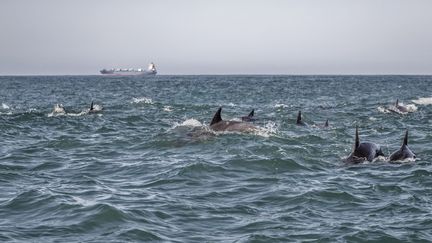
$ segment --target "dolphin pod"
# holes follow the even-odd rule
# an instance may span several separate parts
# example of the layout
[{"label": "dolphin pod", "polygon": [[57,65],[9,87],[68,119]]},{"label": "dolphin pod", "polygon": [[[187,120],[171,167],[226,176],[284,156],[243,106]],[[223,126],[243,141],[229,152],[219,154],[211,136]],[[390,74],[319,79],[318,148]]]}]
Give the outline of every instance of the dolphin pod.
[{"label": "dolphin pod", "polygon": [[[355,141],[353,151],[343,161],[347,163],[358,164],[367,161],[372,162],[380,156],[385,156],[378,144],[370,142],[360,142],[358,127],[356,125],[355,134]],[[222,107],[220,107],[213,117],[210,123],[210,128],[215,131],[225,131],[248,132],[256,130],[258,129],[247,121],[253,121],[254,110],[251,111],[248,116],[242,117],[242,121],[224,121],[221,116]],[[408,148],[408,130],[406,132],[403,143],[400,149],[391,154],[388,159],[390,162],[408,159],[415,159],[416,155]],[[302,120],[301,111],[299,111],[297,116],[296,125],[303,126],[307,126],[309,125]],[[320,125],[319,127],[328,127],[329,123],[328,118],[324,125]]]},{"label": "dolphin pod", "polygon": [[[212,118],[209,126],[211,130],[218,131],[251,132],[259,129],[249,122],[253,122],[257,120],[254,117],[254,109],[246,116],[241,117],[242,121],[230,120],[223,120],[221,115],[222,107],[219,108]],[[343,161],[347,163],[351,163],[355,164],[367,161],[371,162],[379,156],[385,156],[382,151],[379,145],[371,142],[360,142],[358,127],[356,125],[355,136],[355,141],[353,151]],[[400,161],[408,159],[416,159],[416,155],[408,146],[408,130],[407,130],[401,147],[390,155],[388,158],[388,162]],[[98,106],[96,107],[92,101],[88,110],[88,113],[96,113],[102,110],[102,107]],[[308,126],[308,124],[302,120],[302,114],[299,110],[296,121],[296,125],[301,126]],[[54,107],[53,113],[66,113],[66,112],[62,104],[56,104]],[[397,98],[395,105],[396,108],[402,112],[405,112],[405,107],[399,105],[399,101]],[[329,120],[327,119],[324,125],[314,125],[312,126],[323,128],[329,127]]]}]

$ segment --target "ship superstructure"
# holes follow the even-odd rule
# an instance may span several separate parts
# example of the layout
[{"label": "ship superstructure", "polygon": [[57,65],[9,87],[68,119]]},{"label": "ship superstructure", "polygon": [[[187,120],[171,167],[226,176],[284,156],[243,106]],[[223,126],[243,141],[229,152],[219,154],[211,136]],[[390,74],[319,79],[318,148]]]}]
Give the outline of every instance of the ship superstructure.
[{"label": "ship superstructure", "polygon": [[156,67],[154,63],[152,63],[154,62],[150,63],[147,69],[139,68],[138,69],[130,68],[125,69],[121,68],[103,69],[99,72],[102,74],[107,75],[119,75],[123,76],[132,75],[156,75],[157,73]]}]

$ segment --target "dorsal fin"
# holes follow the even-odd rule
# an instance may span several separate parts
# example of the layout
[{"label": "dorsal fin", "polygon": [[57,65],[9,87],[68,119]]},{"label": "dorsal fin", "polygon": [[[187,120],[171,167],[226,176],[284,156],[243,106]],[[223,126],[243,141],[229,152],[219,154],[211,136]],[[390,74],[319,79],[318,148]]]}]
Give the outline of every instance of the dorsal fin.
[{"label": "dorsal fin", "polygon": [[94,105],[93,100],[91,103],[90,110],[93,110],[94,109]]},{"label": "dorsal fin", "polygon": [[399,100],[397,98],[395,105],[397,108],[399,101],[398,103]]},{"label": "dorsal fin", "polygon": [[248,117],[253,117],[254,115],[254,109],[251,109],[253,110],[249,113]]},{"label": "dorsal fin", "polygon": [[298,114],[296,123],[298,124],[301,123],[301,111],[299,111]]},{"label": "dorsal fin", "polygon": [[358,126],[356,126],[355,142],[355,150],[358,146],[359,148],[360,143],[358,131]]},{"label": "dorsal fin", "polygon": [[406,145],[407,147],[408,143],[408,130],[406,130],[405,137],[404,138],[403,145]]},{"label": "dorsal fin", "polygon": [[221,106],[215,114],[210,124],[210,126],[221,121],[222,121],[221,114],[222,107]]},{"label": "dorsal fin", "polygon": [[328,119],[327,119],[324,125],[324,127],[328,127],[329,126]]}]

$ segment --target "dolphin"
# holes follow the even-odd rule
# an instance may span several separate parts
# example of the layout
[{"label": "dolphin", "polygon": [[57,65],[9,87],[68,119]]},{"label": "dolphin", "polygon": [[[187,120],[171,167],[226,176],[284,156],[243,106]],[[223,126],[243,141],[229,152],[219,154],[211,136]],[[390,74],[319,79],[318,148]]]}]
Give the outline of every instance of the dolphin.
[{"label": "dolphin", "polygon": [[302,121],[301,111],[299,111],[298,114],[297,118],[296,125],[303,126],[308,126],[308,124]]},{"label": "dolphin", "polygon": [[88,112],[91,113],[96,113],[101,111],[103,109],[99,106],[95,107],[94,104],[94,102],[92,101]]},{"label": "dolphin", "polygon": [[360,163],[365,161],[366,160],[370,162],[371,162],[376,158],[379,156],[384,156],[384,155],[381,149],[378,144],[368,142],[364,142],[360,143],[358,131],[358,127],[356,127],[355,142],[354,149],[352,153],[346,158],[344,160],[345,162],[350,163]]},{"label": "dolphin", "polygon": [[320,125],[317,126],[320,128],[328,128],[329,126],[329,120],[327,119],[324,124]]},{"label": "dolphin", "polygon": [[408,113],[409,111],[407,107],[399,104],[399,100],[397,99],[394,105],[395,106],[390,106],[389,110],[396,113]]},{"label": "dolphin", "polygon": [[405,135],[402,146],[401,145],[400,149],[392,153],[389,158],[389,161],[394,161],[408,159],[415,159],[416,157],[416,155],[409,149],[408,144],[408,129],[405,134]]},{"label": "dolphin", "polygon": [[254,126],[246,122],[240,121],[226,121],[222,120],[221,115],[222,108],[221,106],[215,114],[211,122],[210,123],[210,128],[215,131],[231,131],[244,132],[248,132],[257,130],[257,127]]},{"label": "dolphin", "polygon": [[397,109],[402,112],[406,112],[404,113],[408,112],[408,111],[407,107],[400,105],[399,106],[399,101],[397,98],[395,105],[396,109]]},{"label": "dolphin", "polygon": [[318,128],[323,128],[324,129],[329,127],[329,120],[327,119],[324,124],[315,125],[315,124],[311,126]]},{"label": "dolphin", "polygon": [[257,120],[254,118],[254,109],[252,109],[252,111],[247,115],[249,116],[245,116],[241,117],[242,121],[248,122],[252,122]]}]

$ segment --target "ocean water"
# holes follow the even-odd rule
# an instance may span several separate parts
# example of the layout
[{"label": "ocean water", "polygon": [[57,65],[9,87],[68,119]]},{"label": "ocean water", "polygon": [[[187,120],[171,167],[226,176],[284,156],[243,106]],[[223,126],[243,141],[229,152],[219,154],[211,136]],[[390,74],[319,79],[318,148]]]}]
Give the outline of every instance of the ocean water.
[{"label": "ocean water", "polygon": [[[432,242],[432,76],[167,76],[143,77],[65,76],[0,77],[0,241],[31,242],[301,242]],[[343,164],[342,159],[352,151],[355,126],[359,126],[361,140],[380,144],[387,157],[400,147],[406,129],[410,131],[409,146],[417,155],[417,160],[391,164],[381,158],[374,162],[354,165]],[[255,109],[257,131],[250,133],[213,132],[207,127],[213,115],[221,105],[223,118],[227,120],[237,119]],[[412,109],[406,114],[391,112],[388,108],[397,99]],[[298,110],[303,112],[303,119],[311,126],[301,127],[294,125]],[[86,113],[91,101],[103,108],[102,112],[92,114]],[[67,114],[52,113],[54,104],[63,104]],[[329,118],[330,128],[319,128]]]}]

